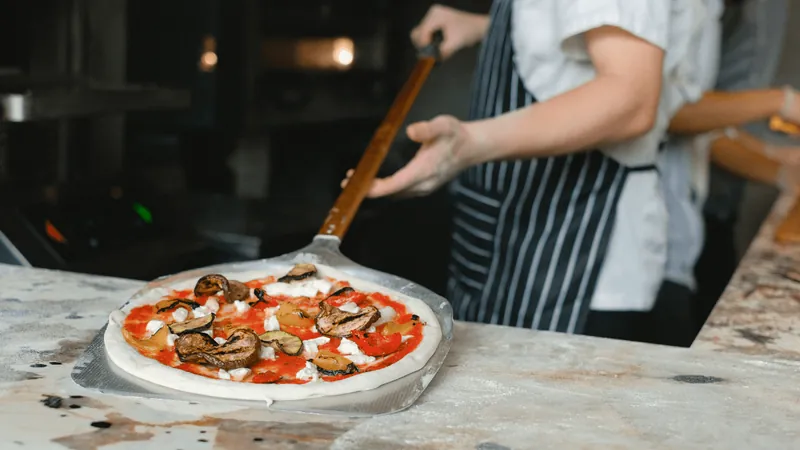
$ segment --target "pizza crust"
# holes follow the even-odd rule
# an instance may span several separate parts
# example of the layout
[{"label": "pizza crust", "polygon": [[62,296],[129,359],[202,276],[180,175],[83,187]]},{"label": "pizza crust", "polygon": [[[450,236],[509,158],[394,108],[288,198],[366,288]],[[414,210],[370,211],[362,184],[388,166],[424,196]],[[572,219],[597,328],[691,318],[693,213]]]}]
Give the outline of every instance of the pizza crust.
[{"label": "pizza crust", "polygon": [[[153,304],[172,290],[192,289],[197,280],[190,280],[176,284],[167,289],[158,289],[125,305],[122,309],[112,312],[104,337],[105,349],[110,360],[123,371],[136,377],[161,386],[190,393],[222,398],[245,400],[298,400],[316,397],[339,395],[374,389],[421,369],[434,354],[442,338],[441,328],[435,315],[428,305],[422,301],[363,280],[355,279],[332,268],[317,264],[320,275],[349,282],[354,289],[364,292],[380,292],[406,305],[410,313],[418,315],[425,324],[422,339],[417,348],[397,362],[387,367],[333,382],[319,381],[301,385],[289,384],[254,384],[208,378],[168,366],[140,354],[123,339],[121,329],[124,319],[132,309],[143,304]],[[257,272],[223,273],[225,277],[244,281],[263,278],[268,275],[283,274],[293,266],[287,264],[284,270],[278,266],[273,273]]]}]

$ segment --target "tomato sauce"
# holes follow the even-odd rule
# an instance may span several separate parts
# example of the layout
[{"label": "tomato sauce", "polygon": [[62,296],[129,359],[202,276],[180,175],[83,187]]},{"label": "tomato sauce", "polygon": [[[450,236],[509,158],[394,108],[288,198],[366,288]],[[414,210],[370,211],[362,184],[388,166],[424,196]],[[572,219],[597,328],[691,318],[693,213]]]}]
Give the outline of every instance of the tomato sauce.
[{"label": "tomato sauce", "polygon": [[[422,325],[416,316],[408,313],[405,305],[381,293],[365,294],[354,290],[329,299],[330,304],[337,307],[352,301],[361,308],[372,305],[379,308],[390,306],[398,313],[392,321],[395,327],[414,321],[414,325],[407,329],[401,327],[406,338],[403,343],[401,333],[393,333],[381,324],[374,333],[362,332],[354,334],[350,339],[357,343],[364,353],[376,357],[376,362],[359,367],[359,372],[350,375],[320,376],[325,381],[341,380],[358,374],[382,369],[397,362],[417,348],[422,340]],[[215,295],[221,307],[213,328],[213,336],[225,338],[237,327],[248,327],[258,334],[264,334],[264,322],[267,317],[265,309],[277,307],[284,302],[291,303],[307,317],[279,316],[281,330],[293,334],[303,340],[307,340],[323,336],[317,331],[313,331],[314,319],[319,311],[318,303],[326,299],[325,294],[310,298],[294,298],[282,296],[264,296],[266,302],[256,303],[244,313],[238,315],[232,305],[227,305],[223,295]],[[277,351],[275,360],[261,360],[251,367],[252,374],[242,381],[254,383],[304,384],[309,381],[295,379],[297,372],[305,368],[306,360],[303,355],[291,356]],[[124,328],[138,339],[147,339],[146,326],[150,320],[157,319],[169,324],[175,322],[172,313],[176,308],[157,314],[154,305],[143,305],[132,309],[123,324]],[[180,362],[173,347],[156,352],[139,352],[168,366],[206,377],[217,379],[219,369],[199,364]],[[163,299],[176,298],[191,299],[201,305],[205,305],[210,296],[193,297],[193,290],[176,291]],[[326,350],[337,353],[341,338],[330,338],[329,343],[317,346],[321,350]],[[251,288],[260,288],[275,281],[275,276],[244,283]],[[334,282],[333,292],[351,285],[344,281],[329,280]]]}]

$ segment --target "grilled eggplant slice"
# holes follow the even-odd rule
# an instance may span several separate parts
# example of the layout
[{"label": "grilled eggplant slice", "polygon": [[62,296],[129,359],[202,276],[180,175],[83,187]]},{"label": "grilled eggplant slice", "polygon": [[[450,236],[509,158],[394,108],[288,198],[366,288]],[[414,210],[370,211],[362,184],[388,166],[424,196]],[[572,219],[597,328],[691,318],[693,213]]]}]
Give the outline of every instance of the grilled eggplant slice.
[{"label": "grilled eggplant slice", "polygon": [[279,278],[278,281],[283,283],[287,283],[293,281],[298,281],[312,277],[316,275],[317,271],[316,267],[312,264],[297,264],[284,276]]},{"label": "grilled eggplant slice", "polygon": [[250,296],[250,288],[243,283],[235,280],[228,280],[228,289],[224,292],[226,300],[229,302],[240,301],[248,299]]},{"label": "grilled eggplant slice", "polygon": [[254,290],[254,294],[257,299],[257,300],[249,302],[250,306],[254,306],[259,303],[264,302],[262,303],[268,304],[268,303],[265,297],[266,293],[265,292],[262,288],[255,288]]},{"label": "grilled eggplant slice", "polygon": [[327,376],[348,375],[358,372],[358,369],[356,365],[346,358],[342,356],[327,350],[320,350],[317,355],[313,358],[312,362],[316,365],[320,373]]},{"label": "grilled eggplant slice", "polygon": [[199,279],[194,289],[194,294],[196,297],[213,295],[221,291],[228,291],[229,286],[227,278],[218,274],[209,274]]},{"label": "grilled eggplant slice", "polygon": [[348,337],[355,331],[366,330],[380,318],[380,313],[376,307],[372,306],[363,307],[358,313],[349,313],[341,310],[331,305],[324,301],[319,304],[320,308],[320,312],[317,316],[315,322],[317,329],[321,334],[331,337]]},{"label": "grilled eggplant slice", "polygon": [[226,370],[231,370],[250,366],[257,362],[260,355],[261,343],[257,334],[249,328],[239,328],[232,333],[224,345],[219,345],[209,336],[204,333],[196,332],[187,332],[180,336],[175,343],[176,354],[182,362],[190,362],[211,365]]},{"label": "grilled eggplant slice", "polygon": [[194,331],[198,332],[210,329],[215,319],[216,315],[212,313],[208,315],[182,322],[169,325],[170,333],[180,335],[184,333]]},{"label": "grilled eggplant slice", "polygon": [[287,332],[281,331],[268,331],[259,336],[261,341],[279,351],[291,356],[296,356],[303,352],[303,343],[300,338]]},{"label": "grilled eggplant slice", "polygon": [[139,350],[155,353],[165,349],[167,346],[167,339],[169,332],[167,327],[163,325],[157,332],[147,339],[138,339],[124,327],[122,327],[122,333],[125,340],[131,345]]},{"label": "grilled eggplant slice", "polygon": [[250,290],[245,284],[235,280],[229,280],[221,274],[209,274],[199,279],[194,289],[194,294],[196,297],[213,295],[222,291],[228,303],[249,298]]},{"label": "grilled eggplant slice", "polygon": [[194,301],[186,299],[167,299],[159,302],[155,305],[157,309],[157,313],[166,312],[178,307],[183,307],[190,310],[196,308],[200,306],[200,304]]},{"label": "grilled eggplant slice", "polygon": [[338,290],[332,294],[328,296],[328,298],[332,298],[347,294],[356,291],[351,287],[345,287]]},{"label": "grilled eggplant slice", "polygon": [[281,302],[279,308],[276,313],[277,319],[282,326],[298,327],[303,328],[311,328],[314,324],[313,319],[309,318],[307,313],[306,313],[295,304],[288,302]]}]

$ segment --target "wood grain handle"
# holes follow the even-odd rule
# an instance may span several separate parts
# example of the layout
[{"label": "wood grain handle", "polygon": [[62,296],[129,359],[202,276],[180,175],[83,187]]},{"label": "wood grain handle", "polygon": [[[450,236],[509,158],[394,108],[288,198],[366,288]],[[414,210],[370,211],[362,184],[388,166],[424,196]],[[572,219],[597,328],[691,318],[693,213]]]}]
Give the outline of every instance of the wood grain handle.
[{"label": "wood grain handle", "polygon": [[436,62],[436,57],[426,57],[418,60],[413,71],[394,101],[386,116],[374,134],[366,150],[355,169],[347,184],[336,201],[319,232],[320,235],[335,236],[342,240],[368,191],[393,142],[396,135],[403,123],[420,90]]},{"label": "wood grain handle", "polygon": [[800,243],[800,199],[797,199],[782,221],[778,226],[775,232],[775,238],[776,242],[784,244],[795,244]]}]

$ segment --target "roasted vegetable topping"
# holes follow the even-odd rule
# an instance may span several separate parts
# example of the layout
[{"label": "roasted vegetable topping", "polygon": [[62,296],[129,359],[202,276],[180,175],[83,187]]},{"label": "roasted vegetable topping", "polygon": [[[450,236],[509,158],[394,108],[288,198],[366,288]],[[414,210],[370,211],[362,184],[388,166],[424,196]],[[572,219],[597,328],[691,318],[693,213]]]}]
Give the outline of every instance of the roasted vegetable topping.
[{"label": "roasted vegetable topping", "polygon": [[155,306],[157,309],[157,313],[169,311],[177,307],[183,307],[190,310],[196,308],[200,306],[200,304],[191,300],[185,299],[169,299],[158,302]]},{"label": "roasted vegetable topping", "polygon": [[300,338],[287,332],[281,331],[268,331],[259,336],[260,340],[265,344],[270,346],[276,350],[291,356],[297,356],[303,351],[303,343]]},{"label": "roasted vegetable topping", "polygon": [[320,350],[311,362],[317,366],[319,372],[324,375],[328,376],[347,375],[358,372],[357,366],[348,359],[342,356],[327,350]]},{"label": "roasted vegetable topping", "polygon": [[276,314],[277,319],[281,325],[295,327],[310,328],[314,324],[313,320],[309,318],[307,314],[296,305],[289,302],[282,302]]},{"label": "roasted vegetable topping", "polygon": [[222,275],[216,274],[210,274],[199,279],[194,289],[194,294],[196,297],[213,295],[222,291],[225,297],[226,301],[230,303],[239,300],[243,300],[249,298],[250,290],[245,284],[235,280],[229,280]]},{"label": "roasted vegetable topping", "polygon": [[336,291],[327,298],[331,298],[341,296],[356,291],[351,287],[345,287]]},{"label": "roasted vegetable topping", "polygon": [[223,345],[217,345],[214,339],[204,333],[194,332],[187,332],[181,335],[175,342],[176,354],[181,361],[212,365],[225,370],[231,370],[249,366],[258,361],[261,347],[261,342],[257,334],[248,328],[239,328],[232,333]]},{"label": "roasted vegetable topping", "polygon": [[213,313],[209,314],[209,315],[174,324],[169,325],[170,332],[177,335],[192,331],[204,331],[210,329],[215,319],[216,315]]},{"label": "roasted vegetable topping", "polygon": [[284,276],[278,279],[279,282],[287,283],[293,281],[297,281],[312,277],[316,275],[317,271],[316,267],[312,264],[297,264]]},{"label": "roasted vegetable topping", "polygon": [[351,313],[345,312],[323,301],[319,303],[320,311],[315,321],[317,329],[323,335],[334,337],[349,337],[354,331],[365,330],[380,318],[380,312],[373,306],[369,306],[362,308],[358,313]]},{"label": "roasted vegetable topping", "polygon": [[241,282],[234,280],[228,280],[228,289],[224,292],[226,300],[229,302],[239,301],[247,299],[250,297],[250,290],[248,286]]},{"label": "roasted vegetable topping", "polygon": [[383,328],[379,328],[382,334],[386,335],[399,334],[403,335],[409,333],[412,329],[420,324],[420,321],[413,319],[403,323],[398,323],[393,321],[385,324]]},{"label": "roasted vegetable topping", "polygon": [[360,331],[354,333],[351,338],[365,355],[376,357],[384,356],[395,352],[399,349],[402,343],[402,336],[398,333],[386,335],[375,332],[371,333]]},{"label": "roasted vegetable topping", "polygon": [[194,289],[194,295],[197,297],[213,295],[221,291],[227,291],[229,287],[227,278],[218,274],[210,274],[199,279]]},{"label": "roasted vegetable topping", "polygon": [[168,327],[162,327],[148,339],[138,339],[124,327],[122,327],[122,333],[125,340],[137,349],[152,352],[158,352],[165,349],[167,346],[167,338],[169,334]]}]

